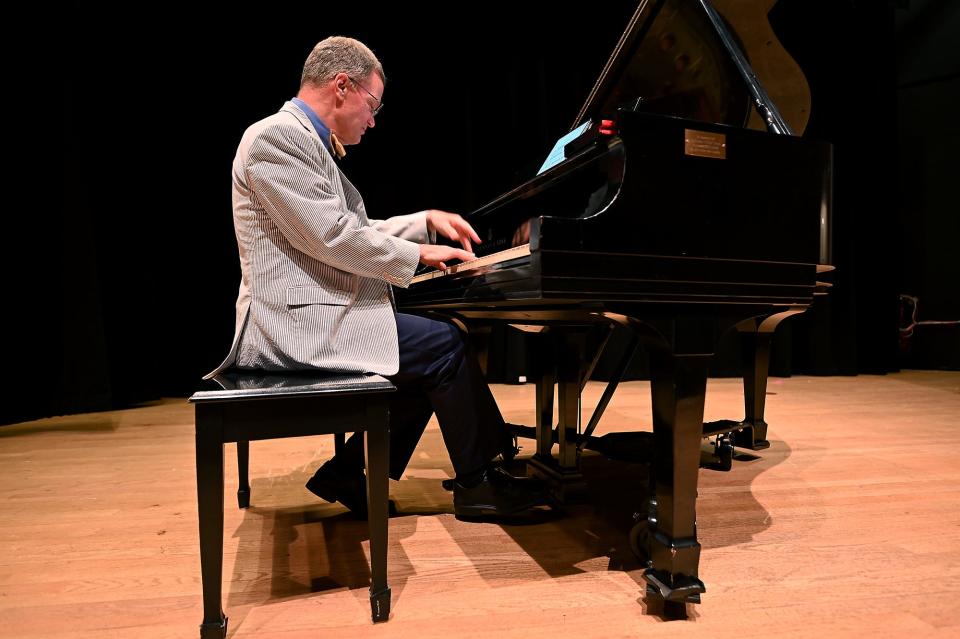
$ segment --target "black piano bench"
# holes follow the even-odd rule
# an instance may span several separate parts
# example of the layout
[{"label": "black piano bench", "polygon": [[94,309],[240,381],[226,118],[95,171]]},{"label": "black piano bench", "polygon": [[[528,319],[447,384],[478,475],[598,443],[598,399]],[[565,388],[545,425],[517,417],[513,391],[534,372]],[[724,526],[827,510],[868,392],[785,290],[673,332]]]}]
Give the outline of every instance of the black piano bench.
[{"label": "black piano bench", "polygon": [[335,434],[338,449],[346,432],[366,432],[365,438],[371,565],[370,596],[373,622],[386,621],[389,616],[391,595],[386,576],[388,515],[388,474],[389,454],[388,399],[395,388],[387,379],[372,375],[327,375],[300,373],[283,374],[247,371],[222,374],[215,378],[217,389],[197,391],[189,400],[195,408],[196,461],[201,569],[204,615],[200,630],[201,639],[226,638],[227,619],[222,610],[223,513],[224,505],[224,443],[237,442],[240,483],[238,498],[241,508],[249,506],[250,492],[247,474],[249,441],[253,440]]}]

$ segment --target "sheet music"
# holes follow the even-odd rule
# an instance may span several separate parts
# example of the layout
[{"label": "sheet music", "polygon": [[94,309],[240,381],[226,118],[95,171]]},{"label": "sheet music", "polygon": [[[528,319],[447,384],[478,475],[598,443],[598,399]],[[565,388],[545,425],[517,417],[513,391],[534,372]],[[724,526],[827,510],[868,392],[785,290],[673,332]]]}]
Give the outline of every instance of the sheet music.
[{"label": "sheet music", "polygon": [[538,172],[538,175],[542,173],[566,159],[564,153],[564,147],[570,142],[578,137],[590,127],[592,121],[588,120],[560,138],[556,143]]}]

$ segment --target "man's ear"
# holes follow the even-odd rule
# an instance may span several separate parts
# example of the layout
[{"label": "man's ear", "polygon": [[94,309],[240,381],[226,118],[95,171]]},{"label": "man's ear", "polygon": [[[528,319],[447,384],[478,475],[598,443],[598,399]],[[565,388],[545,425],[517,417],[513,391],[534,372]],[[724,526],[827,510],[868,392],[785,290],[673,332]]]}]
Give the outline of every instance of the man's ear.
[{"label": "man's ear", "polygon": [[334,81],[336,84],[336,88],[337,92],[341,95],[345,95],[349,78],[346,74],[341,72],[335,76]]}]

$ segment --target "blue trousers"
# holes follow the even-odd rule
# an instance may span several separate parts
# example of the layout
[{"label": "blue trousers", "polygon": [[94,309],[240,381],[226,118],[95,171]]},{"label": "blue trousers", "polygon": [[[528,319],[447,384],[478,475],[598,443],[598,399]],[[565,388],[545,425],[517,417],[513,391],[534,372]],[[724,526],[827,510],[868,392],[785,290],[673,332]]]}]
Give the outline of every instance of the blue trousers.
[{"label": "blue trousers", "polygon": [[[396,318],[399,341],[399,371],[388,377],[398,389],[390,400],[390,478],[400,479],[431,416],[436,413],[445,445],[457,476],[478,470],[512,445],[512,438],[474,356],[467,348],[459,331],[449,324],[417,316],[397,313]],[[337,466],[348,471],[363,468],[363,440],[355,433],[347,442],[342,452],[334,458]]]}]

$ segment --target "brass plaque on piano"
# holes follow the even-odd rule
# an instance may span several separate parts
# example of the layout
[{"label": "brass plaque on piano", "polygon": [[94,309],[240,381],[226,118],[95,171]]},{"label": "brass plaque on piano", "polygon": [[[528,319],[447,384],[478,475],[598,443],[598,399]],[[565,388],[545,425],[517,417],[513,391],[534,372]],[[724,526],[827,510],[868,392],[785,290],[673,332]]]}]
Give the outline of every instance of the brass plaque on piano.
[{"label": "brass plaque on piano", "polygon": [[722,159],[726,159],[726,136],[723,134],[689,129],[685,129],[685,155]]}]

